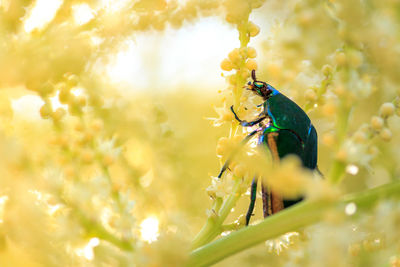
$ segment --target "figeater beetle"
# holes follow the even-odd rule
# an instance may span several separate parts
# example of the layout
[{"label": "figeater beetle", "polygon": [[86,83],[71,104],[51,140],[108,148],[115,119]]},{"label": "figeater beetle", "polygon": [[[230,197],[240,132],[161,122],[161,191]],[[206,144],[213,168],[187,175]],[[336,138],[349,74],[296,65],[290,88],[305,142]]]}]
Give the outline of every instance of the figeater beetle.
[{"label": "figeater beetle", "polygon": [[[303,166],[309,169],[318,171],[317,166],[317,148],[318,142],[317,137],[317,133],[309,118],[305,112],[294,102],[267,83],[256,80],[255,70],[252,70],[252,76],[253,82],[249,82],[247,89],[262,97],[264,101],[262,105],[264,110],[252,121],[246,121],[239,119],[232,106],[231,108],[236,120],[240,122],[241,126],[246,127],[259,126],[256,130],[252,131],[241,143],[244,144],[251,139],[254,135],[258,134],[258,145],[266,147],[270,150],[274,160],[278,160],[290,154],[295,154],[301,159]],[[302,200],[302,198],[294,199],[283,199],[263,185],[262,189],[264,217],[271,215]],[[246,226],[249,222],[255,205],[257,186],[257,177],[254,177],[251,187],[250,203],[246,218]],[[218,177],[220,178],[229,165],[231,157],[223,166]]]}]

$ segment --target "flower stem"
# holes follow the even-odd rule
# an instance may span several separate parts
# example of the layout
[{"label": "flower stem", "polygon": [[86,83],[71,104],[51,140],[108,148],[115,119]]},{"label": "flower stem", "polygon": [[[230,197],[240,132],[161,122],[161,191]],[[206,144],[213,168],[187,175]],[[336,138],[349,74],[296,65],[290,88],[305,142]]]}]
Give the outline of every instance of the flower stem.
[{"label": "flower stem", "polygon": [[[352,109],[345,106],[347,105],[342,104],[339,110],[337,125],[337,134],[338,144],[337,146],[339,150],[342,146],[344,139],[345,139],[348,126],[348,121],[350,114],[351,110]],[[338,184],[342,179],[345,172],[345,164],[342,159],[340,159],[336,158],[333,162],[329,175],[329,180],[334,184]]]},{"label": "flower stem", "polygon": [[322,219],[327,209],[342,206],[353,201],[359,208],[368,208],[379,199],[399,195],[400,189],[400,181],[396,181],[370,190],[345,196],[341,199],[337,201],[320,200],[315,202],[307,201],[282,211],[274,215],[269,217],[257,225],[249,226],[217,240],[202,247],[195,249],[191,254],[187,266],[204,266],[216,263],[229,256],[258,244],[264,241],[278,236],[288,232],[298,230],[298,229],[317,222]]},{"label": "flower stem", "polygon": [[221,208],[220,212],[219,212],[217,217],[210,216],[207,220],[205,224],[192,243],[192,248],[195,249],[206,244],[210,242],[217,236],[221,233],[222,229],[222,225],[228,215],[240,196],[239,192],[241,183],[242,180],[236,179],[233,188],[232,192],[226,200]]}]

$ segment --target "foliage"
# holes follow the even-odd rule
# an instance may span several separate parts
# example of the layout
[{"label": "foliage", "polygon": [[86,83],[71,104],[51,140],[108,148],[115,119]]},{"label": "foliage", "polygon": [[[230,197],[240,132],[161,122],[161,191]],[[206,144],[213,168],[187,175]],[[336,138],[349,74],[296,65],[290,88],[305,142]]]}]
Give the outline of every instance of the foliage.
[{"label": "foliage", "polygon": [[[398,191],[400,129],[399,64],[400,2],[391,0],[280,1],[244,0],[194,0],[180,1],[152,0],[88,1],[0,0],[0,266],[193,266],[216,263],[233,254],[218,265],[279,266],[365,266],[400,266]],[[148,90],[132,93],[107,79],[99,66],[107,66],[125,42],[142,33],[162,34],[168,29],[180,29],[211,16],[236,29],[240,46],[227,53],[220,66],[227,84],[217,95],[206,90],[187,90],[198,86],[195,82],[161,93],[149,85]],[[260,80],[266,81],[299,104],[309,115],[319,134],[319,168],[324,174],[324,180],[302,169],[296,158],[289,157],[274,165],[268,154],[255,148],[253,142],[238,150],[238,144],[248,133],[234,119],[229,107],[233,105],[241,118],[249,119],[258,113],[261,100],[243,88],[254,68]],[[276,191],[283,195],[305,195],[305,202],[261,221],[260,202],[250,227],[244,227],[244,215],[248,204],[247,192],[255,171]],[[226,175],[221,179],[214,178],[220,166],[214,156],[215,147],[221,166],[234,150],[236,155]],[[43,3],[48,8],[38,24],[33,21]],[[213,116],[212,103],[217,114],[212,123],[202,118]],[[149,58],[154,66],[159,62]]]}]

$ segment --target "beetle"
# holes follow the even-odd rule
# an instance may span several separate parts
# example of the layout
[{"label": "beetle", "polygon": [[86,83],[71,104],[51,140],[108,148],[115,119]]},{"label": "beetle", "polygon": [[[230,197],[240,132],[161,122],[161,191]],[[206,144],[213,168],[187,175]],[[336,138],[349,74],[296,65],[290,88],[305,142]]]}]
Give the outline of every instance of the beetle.
[{"label": "beetle", "polygon": [[[310,119],[304,111],[294,102],[270,85],[265,82],[257,80],[255,70],[252,70],[251,76],[253,81],[248,83],[247,89],[259,96],[263,98],[264,102],[260,106],[264,107],[262,111],[254,120],[250,121],[241,120],[235,112],[232,105],[231,110],[236,120],[244,127],[251,127],[258,125],[259,127],[244,138],[241,144],[243,145],[249,141],[254,135],[258,135],[258,145],[266,148],[271,151],[272,157],[276,161],[290,154],[297,155],[305,168],[318,171],[321,175],[317,167],[318,143],[317,132]],[[269,216],[302,200],[302,198],[292,199],[284,199],[270,190],[262,184],[263,212],[265,217]],[[257,184],[257,177],[253,177],[250,193],[250,202],[246,218],[246,225],[248,225],[253,212],[256,198]],[[219,179],[229,166],[232,156],[224,164],[218,176]]]}]

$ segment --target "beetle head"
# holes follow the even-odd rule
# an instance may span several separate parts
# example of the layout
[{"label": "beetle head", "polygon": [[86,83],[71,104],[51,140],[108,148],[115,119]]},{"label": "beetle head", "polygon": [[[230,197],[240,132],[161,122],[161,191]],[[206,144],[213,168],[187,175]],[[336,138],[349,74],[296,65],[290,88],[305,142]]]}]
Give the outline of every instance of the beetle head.
[{"label": "beetle head", "polygon": [[253,82],[248,82],[248,86],[247,89],[252,91],[265,99],[265,100],[269,98],[273,92],[268,85],[268,84],[262,81],[259,81],[256,79],[255,70],[252,70],[251,77],[252,75]]}]

